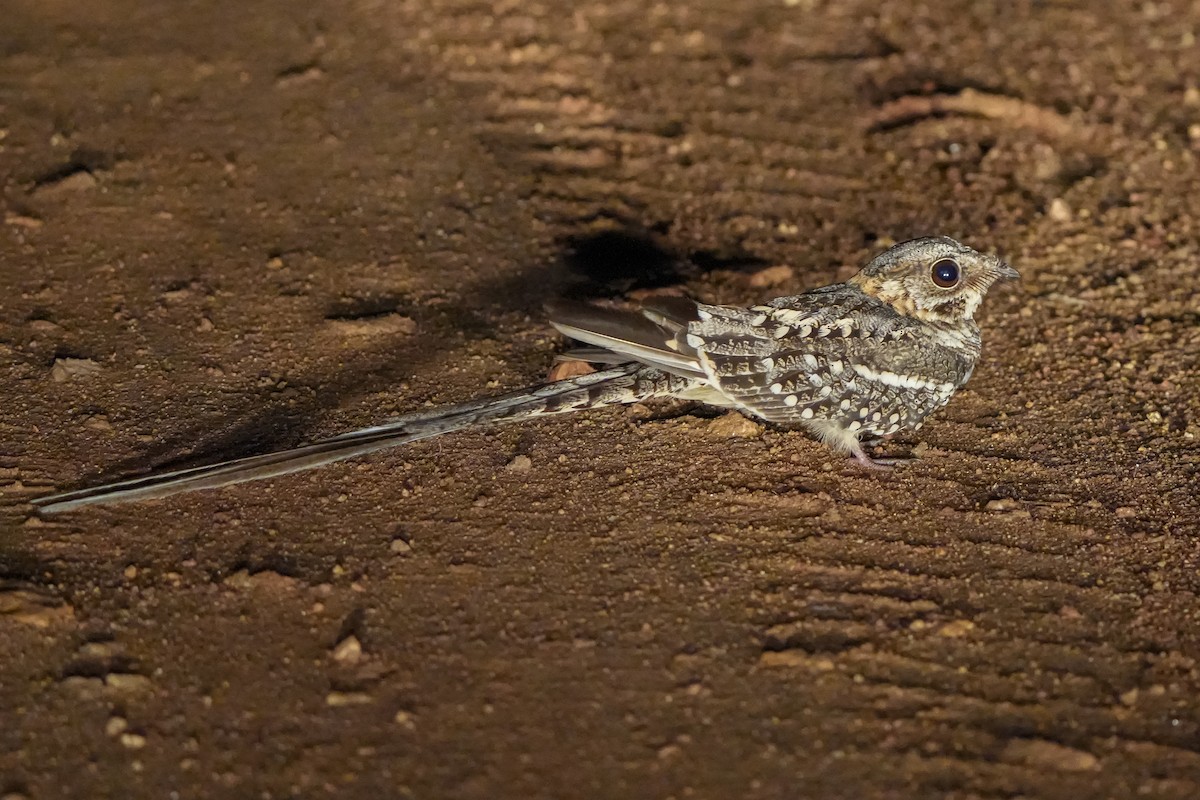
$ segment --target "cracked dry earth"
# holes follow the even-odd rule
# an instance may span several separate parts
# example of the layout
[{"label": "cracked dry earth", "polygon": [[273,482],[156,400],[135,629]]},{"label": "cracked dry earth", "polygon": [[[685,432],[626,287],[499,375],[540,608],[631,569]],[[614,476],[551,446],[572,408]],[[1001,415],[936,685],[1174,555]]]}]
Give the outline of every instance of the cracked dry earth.
[{"label": "cracked dry earth", "polygon": [[[7,799],[111,797],[1195,798],[1200,790],[1200,450],[1200,164],[1200,11],[1194,3],[640,2],[191,2],[9,2],[0,36],[0,795]],[[616,298],[679,290],[716,302],[747,303],[842,279],[891,240],[940,232],[1004,254],[1025,276],[984,305],[985,356],[969,386],[916,436],[896,444],[921,458],[891,475],[857,470],[803,436],[689,408],[614,410],[434,440],[310,473],[177,498],[38,518],[28,501],[53,489],[288,445],[415,408],[539,382],[560,345],[539,310],[550,296]]]}]

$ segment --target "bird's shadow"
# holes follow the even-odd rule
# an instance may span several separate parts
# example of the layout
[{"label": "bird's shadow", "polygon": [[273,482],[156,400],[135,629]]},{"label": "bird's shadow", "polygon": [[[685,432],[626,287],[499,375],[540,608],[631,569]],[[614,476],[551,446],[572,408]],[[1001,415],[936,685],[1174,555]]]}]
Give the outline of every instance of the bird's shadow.
[{"label": "bird's shadow", "polygon": [[[495,312],[524,312],[537,319],[547,301],[559,297],[588,300],[677,285],[715,269],[747,269],[761,267],[762,260],[746,256],[718,256],[710,252],[681,253],[672,249],[655,229],[629,224],[596,232],[565,237],[559,241],[560,256],[551,262],[496,279],[483,280],[467,288],[456,301],[440,304],[434,309],[411,305],[395,309],[416,318],[421,335],[372,338],[371,344],[331,360],[335,365],[326,370],[315,369],[300,375],[289,372],[291,383],[320,389],[291,398],[286,405],[272,402],[262,407],[262,395],[247,396],[239,408],[229,408],[225,421],[214,426],[211,421],[190,425],[185,433],[155,442],[140,452],[80,481],[81,486],[164,470],[185,468],[291,447],[302,442],[315,417],[350,400],[384,391],[431,367],[443,367],[446,350],[461,345],[462,337],[478,340],[500,337],[493,322]],[[335,305],[333,318],[342,313]]]},{"label": "bird's shadow", "polygon": [[665,225],[642,228],[627,224],[623,227],[584,235],[566,237],[561,243],[564,253],[562,263],[579,293],[572,299],[584,299],[675,286],[716,270],[739,271],[756,270],[768,264],[768,260],[740,252],[718,252],[710,250],[699,250],[683,253],[671,249],[665,242]]},{"label": "bird's shadow", "polygon": [[625,228],[567,237],[559,243],[563,252],[561,263],[568,281],[560,290],[577,299],[586,299],[678,284],[694,276],[697,270],[686,258],[670,250],[653,233]]}]

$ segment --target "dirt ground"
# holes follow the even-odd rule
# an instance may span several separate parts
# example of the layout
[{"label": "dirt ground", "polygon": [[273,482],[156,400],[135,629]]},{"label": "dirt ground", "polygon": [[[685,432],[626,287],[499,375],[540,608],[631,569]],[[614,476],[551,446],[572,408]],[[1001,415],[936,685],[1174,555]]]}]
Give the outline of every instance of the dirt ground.
[{"label": "dirt ground", "polygon": [[[1200,790],[1200,50],[1196,2],[648,2],[163,0],[9,0],[0,27],[0,789],[4,800],[107,797],[732,798],[1196,798]],[[922,457],[890,475],[859,471],[806,437],[692,409],[617,409],[435,440],[300,475],[175,498],[39,518],[28,501],[55,489],[294,444],[409,410],[539,382],[562,343],[546,326],[540,306],[552,296],[622,297],[665,287],[716,302],[749,303],[842,279],[890,241],[936,232],[1004,254],[1025,277],[984,304],[984,356],[970,384],[907,445]]]}]

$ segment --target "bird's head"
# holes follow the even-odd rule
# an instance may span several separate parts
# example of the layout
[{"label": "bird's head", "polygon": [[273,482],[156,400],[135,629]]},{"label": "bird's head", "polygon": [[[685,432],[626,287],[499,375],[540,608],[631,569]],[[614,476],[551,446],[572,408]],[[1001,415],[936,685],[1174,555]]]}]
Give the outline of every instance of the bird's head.
[{"label": "bird's head", "polygon": [[983,254],[948,237],[929,237],[911,240],[894,245],[876,257],[849,281],[864,292],[894,307],[898,312],[924,321],[954,324],[971,321],[988,290],[996,280],[1020,278],[1018,272],[995,256]]}]

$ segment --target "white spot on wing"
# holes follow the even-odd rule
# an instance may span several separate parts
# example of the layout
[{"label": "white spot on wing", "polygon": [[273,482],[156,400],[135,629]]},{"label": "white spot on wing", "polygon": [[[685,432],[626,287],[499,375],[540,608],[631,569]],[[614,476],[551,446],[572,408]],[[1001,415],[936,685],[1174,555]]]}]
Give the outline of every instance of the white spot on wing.
[{"label": "white spot on wing", "polygon": [[865,365],[859,364],[852,364],[853,369],[865,379],[888,386],[907,389],[916,389],[930,391],[946,399],[952,394],[956,387],[954,383],[943,383],[929,380],[919,376],[897,373],[885,370],[875,370]]},{"label": "white spot on wing", "polygon": [[804,325],[811,325],[813,322],[813,317],[807,313],[794,309],[782,308],[784,309],[773,309],[774,313],[774,318],[780,322],[795,326]]}]

